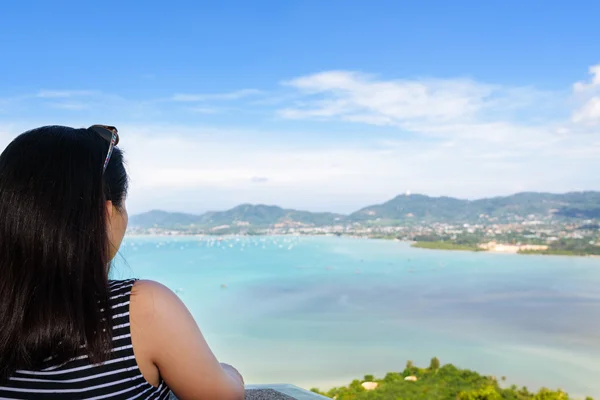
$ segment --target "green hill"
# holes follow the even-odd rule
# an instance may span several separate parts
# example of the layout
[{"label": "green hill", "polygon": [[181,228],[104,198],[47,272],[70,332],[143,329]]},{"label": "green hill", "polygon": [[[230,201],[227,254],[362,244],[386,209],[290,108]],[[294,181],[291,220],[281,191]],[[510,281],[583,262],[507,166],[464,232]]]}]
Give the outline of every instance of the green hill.
[{"label": "green hill", "polygon": [[276,206],[243,204],[227,211],[219,212],[209,212],[200,216],[200,225],[211,226],[225,225],[239,223],[248,223],[253,226],[267,226],[279,223],[288,222],[295,222],[310,225],[330,225],[335,223],[335,221],[345,218],[343,215],[331,213],[316,213],[286,209]]},{"label": "green hill", "polygon": [[432,197],[418,194],[410,195],[400,195],[384,203],[366,207],[347,216],[333,213],[317,213],[287,209],[276,206],[243,204],[226,211],[209,212],[199,215],[153,211],[133,216],[130,221],[131,227],[146,228],[156,227],[178,229],[192,226],[201,227],[212,227],[226,225],[236,225],[256,227],[265,227],[280,223],[320,226],[358,222],[400,224],[431,222],[464,223],[509,222],[532,215],[539,219],[600,219],[600,192],[576,192],[560,194],[524,192],[509,196],[469,200],[446,197]]},{"label": "green hill", "polygon": [[469,206],[469,201],[446,197],[431,197],[423,195],[415,194],[413,195],[400,195],[382,204],[369,206],[362,209],[350,215],[349,219],[353,221],[363,221],[380,219],[385,220],[394,220],[403,221],[407,220],[416,221],[449,221],[460,219],[468,214]]},{"label": "green hill", "polygon": [[558,194],[525,192],[509,196],[489,198],[474,200],[464,200],[447,197],[432,197],[421,195],[400,195],[385,203],[364,208],[350,215],[349,219],[355,221],[380,220],[407,222],[411,221],[420,222],[448,222],[455,223],[460,222],[471,223],[489,220],[495,218],[500,222],[504,222],[533,215],[537,218],[573,218],[590,219],[600,217],[600,192],[576,192],[564,194]]},{"label": "green hill", "polygon": [[152,211],[142,214],[132,216],[130,220],[130,226],[144,228],[158,227],[169,228],[177,228],[189,226],[208,227],[227,225],[248,225],[254,227],[267,227],[279,223],[286,223],[291,224],[296,223],[315,226],[333,225],[344,219],[344,215],[331,213],[315,213],[311,212],[285,209],[277,206],[243,204],[227,211],[215,212],[208,212],[201,215],[197,215],[178,213],[170,213],[162,211]]},{"label": "green hill", "polygon": [[[417,368],[410,360],[402,372],[390,372],[382,379],[376,379],[371,375],[366,375],[363,380],[355,380],[347,386],[334,388],[324,393],[315,388],[311,391],[339,400],[376,400],[391,399],[414,400],[564,400],[575,399],[562,390],[552,390],[545,388],[540,389],[536,392],[530,392],[526,387],[508,386],[505,381],[505,377],[498,378],[490,376],[483,376],[476,372],[465,369],[460,369],[451,364],[440,366],[439,359],[433,358],[428,368]],[[365,382],[373,382],[378,385],[375,389],[367,390],[361,385]],[[417,381],[410,381],[411,377]],[[590,396],[585,400],[591,400]]]},{"label": "green hill", "polygon": [[191,214],[173,212],[169,212],[158,210],[153,210],[148,212],[131,216],[128,224],[133,227],[149,228],[156,227],[172,229],[186,227],[198,223],[199,216]]}]

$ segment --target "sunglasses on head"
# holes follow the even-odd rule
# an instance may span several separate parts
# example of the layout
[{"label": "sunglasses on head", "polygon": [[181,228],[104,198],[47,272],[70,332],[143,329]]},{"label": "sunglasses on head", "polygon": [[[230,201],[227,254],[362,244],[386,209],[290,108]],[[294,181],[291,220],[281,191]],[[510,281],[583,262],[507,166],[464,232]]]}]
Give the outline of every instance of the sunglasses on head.
[{"label": "sunglasses on head", "polygon": [[87,129],[93,131],[96,133],[109,143],[109,147],[108,151],[103,167],[103,172],[105,172],[111,157],[114,148],[119,142],[118,130],[115,127],[103,125],[93,125]]}]

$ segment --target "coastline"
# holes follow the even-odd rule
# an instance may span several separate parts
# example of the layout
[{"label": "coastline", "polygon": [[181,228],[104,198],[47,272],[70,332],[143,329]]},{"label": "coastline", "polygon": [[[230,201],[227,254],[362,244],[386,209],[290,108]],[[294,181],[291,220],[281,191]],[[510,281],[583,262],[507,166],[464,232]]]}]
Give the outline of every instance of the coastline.
[{"label": "coastline", "polygon": [[414,244],[410,247],[423,250],[430,250],[466,252],[470,252],[511,255],[528,256],[570,257],[591,258],[600,258],[600,255],[590,254],[583,254],[571,252],[548,252],[543,250],[535,251],[530,251],[526,250],[510,251],[491,249],[485,249],[481,248],[477,249],[463,248],[430,247],[420,246],[415,246]]},{"label": "coastline", "polygon": [[542,256],[581,257],[600,258],[600,256],[595,254],[588,254],[565,250],[553,250],[544,245],[521,245],[499,244],[493,243],[473,245],[459,245],[449,242],[413,242],[411,247],[419,249],[428,250],[459,251],[482,252],[497,254],[508,254]]},{"label": "coastline", "polygon": [[532,245],[491,244],[491,243],[472,245],[459,245],[449,242],[428,242],[409,240],[403,240],[393,236],[371,235],[354,235],[329,233],[321,234],[282,233],[274,234],[226,234],[222,235],[214,234],[190,234],[178,232],[176,233],[142,233],[136,232],[126,234],[126,238],[163,238],[167,239],[184,238],[196,238],[208,240],[227,240],[233,238],[262,236],[269,237],[319,237],[346,238],[366,240],[375,240],[394,241],[408,244],[415,249],[485,253],[496,254],[507,254],[533,256],[574,257],[579,257],[600,258],[600,255],[592,254],[584,254],[566,251],[554,251],[547,249],[548,246]]}]

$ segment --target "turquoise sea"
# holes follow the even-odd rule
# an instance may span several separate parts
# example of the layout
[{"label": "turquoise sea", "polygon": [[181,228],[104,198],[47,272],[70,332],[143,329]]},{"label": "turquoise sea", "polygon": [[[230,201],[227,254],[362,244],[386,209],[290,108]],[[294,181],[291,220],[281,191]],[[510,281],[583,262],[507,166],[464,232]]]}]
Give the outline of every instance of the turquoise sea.
[{"label": "turquoise sea", "polygon": [[127,237],[113,271],[113,278],[136,277],[160,281],[177,292],[190,309],[218,358],[239,368],[248,383],[293,383],[306,388],[346,384],[366,374],[382,376],[388,371],[402,371],[408,359],[426,367],[431,357],[489,375],[506,376],[509,384],[526,385],[531,389],[543,386],[565,389],[576,395],[600,396],[600,259],[420,250],[401,242],[327,237],[243,237],[220,240],[198,237]]}]

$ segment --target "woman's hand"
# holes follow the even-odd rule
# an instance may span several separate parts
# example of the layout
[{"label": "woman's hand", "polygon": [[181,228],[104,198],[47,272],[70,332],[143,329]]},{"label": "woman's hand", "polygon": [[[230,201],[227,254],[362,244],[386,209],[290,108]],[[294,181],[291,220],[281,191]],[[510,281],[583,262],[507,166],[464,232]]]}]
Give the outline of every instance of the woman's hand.
[{"label": "woman's hand", "polygon": [[224,371],[234,379],[239,380],[239,381],[243,386],[244,384],[244,380],[242,376],[237,369],[230,365],[225,363],[220,363],[220,364]]}]

